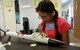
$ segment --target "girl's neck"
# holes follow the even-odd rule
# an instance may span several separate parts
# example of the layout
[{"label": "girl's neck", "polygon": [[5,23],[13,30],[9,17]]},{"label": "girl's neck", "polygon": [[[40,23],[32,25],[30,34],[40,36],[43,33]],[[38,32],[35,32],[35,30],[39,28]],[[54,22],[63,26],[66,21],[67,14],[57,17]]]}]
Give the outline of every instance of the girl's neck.
[{"label": "girl's neck", "polygon": [[[51,22],[47,22],[50,23],[54,23],[54,21],[49,21]],[[46,24],[47,24],[47,23],[46,22]]]}]

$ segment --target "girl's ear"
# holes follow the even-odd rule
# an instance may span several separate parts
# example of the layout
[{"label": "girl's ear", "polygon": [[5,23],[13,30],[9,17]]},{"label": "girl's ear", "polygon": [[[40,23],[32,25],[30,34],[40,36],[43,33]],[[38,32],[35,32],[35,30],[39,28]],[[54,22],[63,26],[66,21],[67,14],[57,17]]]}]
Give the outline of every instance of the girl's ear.
[{"label": "girl's ear", "polygon": [[53,17],[55,14],[55,12],[53,12]]}]

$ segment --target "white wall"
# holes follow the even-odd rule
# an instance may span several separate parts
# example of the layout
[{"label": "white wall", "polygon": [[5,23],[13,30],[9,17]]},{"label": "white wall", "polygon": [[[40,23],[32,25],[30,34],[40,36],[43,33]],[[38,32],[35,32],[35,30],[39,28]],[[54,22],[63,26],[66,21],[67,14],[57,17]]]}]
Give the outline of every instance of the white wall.
[{"label": "white wall", "polygon": [[[37,6],[34,6],[34,2],[33,1],[35,0],[26,0],[28,1],[25,0],[19,0],[20,10],[20,20],[21,24],[16,24],[15,10],[14,4],[14,0],[13,0],[13,4],[12,5],[14,6],[10,7],[5,7],[5,3],[4,0],[3,1],[4,7],[4,18],[2,18],[2,20],[4,20],[2,23],[0,22],[3,27],[4,27],[4,21],[5,23],[5,27],[6,31],[8,29],[10,29],[10,31],[14,31],[18,30],[16,31],[23,30],[23,19],[21,18],[26,17],[30,18],[29,19],[29,25],[30,29],[31,29],[35,30],[41,21],[41,19],[38,19],[38,15],[35,11],[35,7]],[[61,16],[61,4],[60,6],[61,2],[60,0],[57,2],[59,2],[58,6],[59,6],[57,10],[59,11],[59,16]],[[29,4],[32,6],[28,8],[24,7],[24,6],[28,5]],[[37,0],[38,4],[40,0]],[[24,1],[24,4],[23,2]],[[25,1],[26,1],[26,2],[25,3]],[[0,10],[1,11],[3,10]],[[10,12],[10,10],[11,10],[11,11]],[[1,16],[0,18],[1,19]],[[17,28],[16,29],[16,27],[17,27]],[[2,13],[3,13],[3,12],[2,12]]]},{"label": "white wall", "polygon": [[[21,24],[17,24],[17,31],[22,30],[23,29],[23,19],[22,19],[23,17],[28,17],[29,18],[29,27],[30,27],[30,29],[32,29],[35,30],[41,21],[41,19],[38,19],[38,14],[35,12],[35,8],[36,6],[34,6],[34,0],[28,0],[26,1],[26,0],[19,0],[19,8],[20,8],[20,22],[21,22]],[[61,1],[60,0],[58,0],[58,5],[59,7],[57,9],[59,11],[59,16],[61,16]],[[31,7],[28,8],[25,6],[30,5]],[[40,2],[40,0],[37,0],[38,3]],[[25,2],[24,1],[25,1]],[[24,3],[23,2],[24,2]]]},{"label": "white wall", "polygon": [[67,20],[70,25],[71,25],[71,17],[73,17],[73,8],[70,4],[68,10],[69,8],[69,15],[68,20]]},{"label": "white wall", "polygon": [[[20,20],[21,24],[17,24],[17,31],[22,30],[23,30],[23,17],[28,17],[29,21],[29,28],[35,30],[39,24],[41,20],[39,18],[38,20],[38,15],[35,10],[35,6],[33,4],[33,0],[27,0],[27,2],[29,2],[25,4],[25,2],[23,6],[22,4],[23,4],[21,0],[19,0],[19,4],[20,12]],[[23,7],[25,6],[29,5],[28,4],[32,6],[28,8],[27,7]],[[25,1],[26,1],[26,0],[25,0]]]},{"label": "white wall", "polygon": [[0,0],[0,26],[4,31],[5,29],[4,18],[3,9],[3,5],[2,0]]},{"label": "white wall", "polygon": [[73,7],[71,7],[73,4],[73,0],[71,0],[66,3],[67,4],[62,5],[62,11],[64,11],[64,15],[63,13],[64,16],[63,16],[65,19],[65,11],[69,10],[69,16],[67,16],[68,18],[67,17],[67,21],[71,26],[71,17],[73,17]]},{"label": "white wall", "polygon": [[69,5],[73,4],[73,0],[69,0],[67,3],[63,4],[62,5],[62,11],[66,11],[69,7]]}]

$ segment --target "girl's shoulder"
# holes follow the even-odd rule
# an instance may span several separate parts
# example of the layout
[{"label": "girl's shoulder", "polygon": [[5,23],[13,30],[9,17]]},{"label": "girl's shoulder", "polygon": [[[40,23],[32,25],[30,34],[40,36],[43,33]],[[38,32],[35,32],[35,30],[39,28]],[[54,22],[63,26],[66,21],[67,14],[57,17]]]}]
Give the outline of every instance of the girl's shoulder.
[{"label": "girl's shoulder", "polygon": [[58,17],[57,22],[58,23],[62,23],[67,22],[64,18],[60,17]]},{"label": "girl's shoulder", "polygon": [[57,24],[58,24],[58,28],[61,33],[63,33],[70,30],[71,28],[70,24],[63,18],[62,17],[58,17]]}]

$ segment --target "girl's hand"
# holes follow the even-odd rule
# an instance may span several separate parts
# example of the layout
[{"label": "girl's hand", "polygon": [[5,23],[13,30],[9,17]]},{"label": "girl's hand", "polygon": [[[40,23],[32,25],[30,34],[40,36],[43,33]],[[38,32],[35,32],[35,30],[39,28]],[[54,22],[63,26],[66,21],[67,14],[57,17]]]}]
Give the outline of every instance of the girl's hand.
[{"label": "girl's hand", "polygon": [[43,32],[40,34],[45,37],[49,37]]}]

